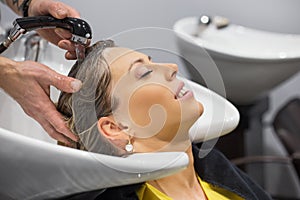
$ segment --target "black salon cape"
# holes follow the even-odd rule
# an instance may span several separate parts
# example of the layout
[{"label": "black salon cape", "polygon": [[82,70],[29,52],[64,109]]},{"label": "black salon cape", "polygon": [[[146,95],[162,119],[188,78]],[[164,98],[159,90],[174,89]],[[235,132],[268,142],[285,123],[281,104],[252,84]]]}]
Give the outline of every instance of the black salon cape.
[{"label": "black salon cape", "polygon": [[[213,185],[220,187],[237,194],[247,200],[267,200],[272,199],[269,195],[264,192],[262,188],[252,181],[245,173],[240,170],[235,166],[220,152],[214,149],[209,153],[206,157],[199,159],[198,155],[199,153],[199,148],[195,145],[193,145],[194,162],[194,166],[197,172],[201,179]],[[138,184],[109,188],[105,190],[99,190],[75,194],[59,199],[70,200],[138,200],[136,193],[138,189],[143,183]]]}]

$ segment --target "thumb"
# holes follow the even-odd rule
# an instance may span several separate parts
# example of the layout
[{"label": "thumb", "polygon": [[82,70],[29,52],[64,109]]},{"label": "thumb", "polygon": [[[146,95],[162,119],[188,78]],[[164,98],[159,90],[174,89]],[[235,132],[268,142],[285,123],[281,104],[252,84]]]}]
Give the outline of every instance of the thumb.
[{"label": "thumb", "polygon": [[51,2],[48,8],[48,10],[49,14],[50,14],[54,17],[58,19],[62,19],[66,17],[67,17],[68,13],[68,10],[66,6],[60,2],[54,2],[56,3]]},{"label": "thumb", "polygon": [[69,93],[73,93],[79,91],[82,85],[82,83],[80,80],[70,77],[62,75],[54,71],[51,72],[53,73],[48,73],[50,82],[49,84],[53,86],[62,91]]},{"label": "thumb", "polygon": [[80,17],[80,14],[76,10],[69,6],[61,2],[56,2],[52,4],[51,5],[48,10],[50,14],[54,17],[58,19],[62,19],[66,17]]}]

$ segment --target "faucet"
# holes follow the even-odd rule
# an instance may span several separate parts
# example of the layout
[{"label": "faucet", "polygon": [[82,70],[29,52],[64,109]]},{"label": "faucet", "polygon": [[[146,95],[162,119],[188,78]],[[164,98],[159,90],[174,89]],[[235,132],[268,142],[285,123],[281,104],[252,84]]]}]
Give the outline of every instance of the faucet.
[{"label": "faucet", "polygon": [[214,25],[217,29],[221,29],[224,28],[229,25],[229,20],[227,18],[220,16],[215,16],[212,18],[206,15],[201,15],[198,21],[198,27],[197,31],[195,35],[196,37],[200,37],[203,32],[210,24]]},{"label": "faucet", "polygon": [[204,30],[208,27],[211,22],[211,18],[210,17],[206,15],[202,15],[202,17],[201,15],[198,21],[198,24],[197,31],[195,35],[196,37],[200,37]]},{"label": "faucet", "polygon": [[45,51],[45,50],[47,46],[48,42],[40,37],[37,33],[34,33],[24,37],[25,39],[24,46],[25,44],[24,60],[28,60],[39,61],[41,56],[41,52]]},{"label": "faucet", "polygon": [[[48,43],[48,41],[42,38],[35,32],[31,32],[20,36],[20,40],[16,41],[8,51],[4,52],[5,55],[6,53],[6,57],[13,58],[14,60],[21,61],[27,60],[38,61],[40,62],[44,58],[44,54],[46,50]],[[0,25],[0,39],[1,41],[8,37],[8,36],[13,28],[2,28]]]},{"label": "faucet", "polygon": [[229,19],[226,18],[222,16],[214,16],[213,20],[213,24],[218,28],[216,29],[221,29],[227,27],[229,24],[230,23]]}]

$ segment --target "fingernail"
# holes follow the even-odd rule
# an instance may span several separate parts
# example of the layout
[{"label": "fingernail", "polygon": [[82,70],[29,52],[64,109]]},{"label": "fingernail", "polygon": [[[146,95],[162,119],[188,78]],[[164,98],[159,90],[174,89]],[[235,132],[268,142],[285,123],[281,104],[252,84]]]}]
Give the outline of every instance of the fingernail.
[{"label": "fingernail", "polygon": [[62,42],[59,44],[60,48],[67,49],[68,47],[66,43],[64,42]]},{"label": "fingernail", "polygon": [[71,83],[71,87],[73,90],[73,92],[75,92],[79,91],[82,85],[82,82],[81,81],[76,79],[77,80],[72,81]]},{"label": "fingernail", "polygon": [[67,14],[66,10],[61,8],[59,8],[58,10],[57,8],[57,13],[59,16],[63,16]]}]

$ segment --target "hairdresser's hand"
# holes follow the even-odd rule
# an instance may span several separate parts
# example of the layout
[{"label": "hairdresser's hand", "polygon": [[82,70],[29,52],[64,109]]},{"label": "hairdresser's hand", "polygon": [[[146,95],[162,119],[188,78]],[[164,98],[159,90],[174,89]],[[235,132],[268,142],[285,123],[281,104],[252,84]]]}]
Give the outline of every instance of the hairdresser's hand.
[{"label": "hairdresser's hand", "polygon": [[[58,19],[62,19],[66,17],[72,17],[79,18],[80,16],[79,12],[73,8],[61,2],[54,1],[52,0],[32,0],[30,4],[29,3],[28,15],[30,16],[51,15],[56,18]],[[76,59],[75,46],[76,45],[69,40],[71,38],[71,34],[69,31],[59,28],[55,28],[57,29],[44,29],[38,30],[39,35],[41,36],[52,43],[59,46],[61,48],[67,50],[65,57],[68,59]]]},{"label": "hairdresser's hand", "polygon": [[66,144],[71,145],[70,139],[77,142],[77,137],[68,129],[60,113],[57,111],[55,106],[49,97],[50,93],[50,85],[54,86],[57,88],[66,92],[72,93],[78,91],[81,86],[81,82],[70,77],[67,77],[57,73],[46,66],[36,62],[30,61],[17,62],[0,56],[0,87],[2,88],[21,105],[26,114],[38,121],[51,137]]}]

